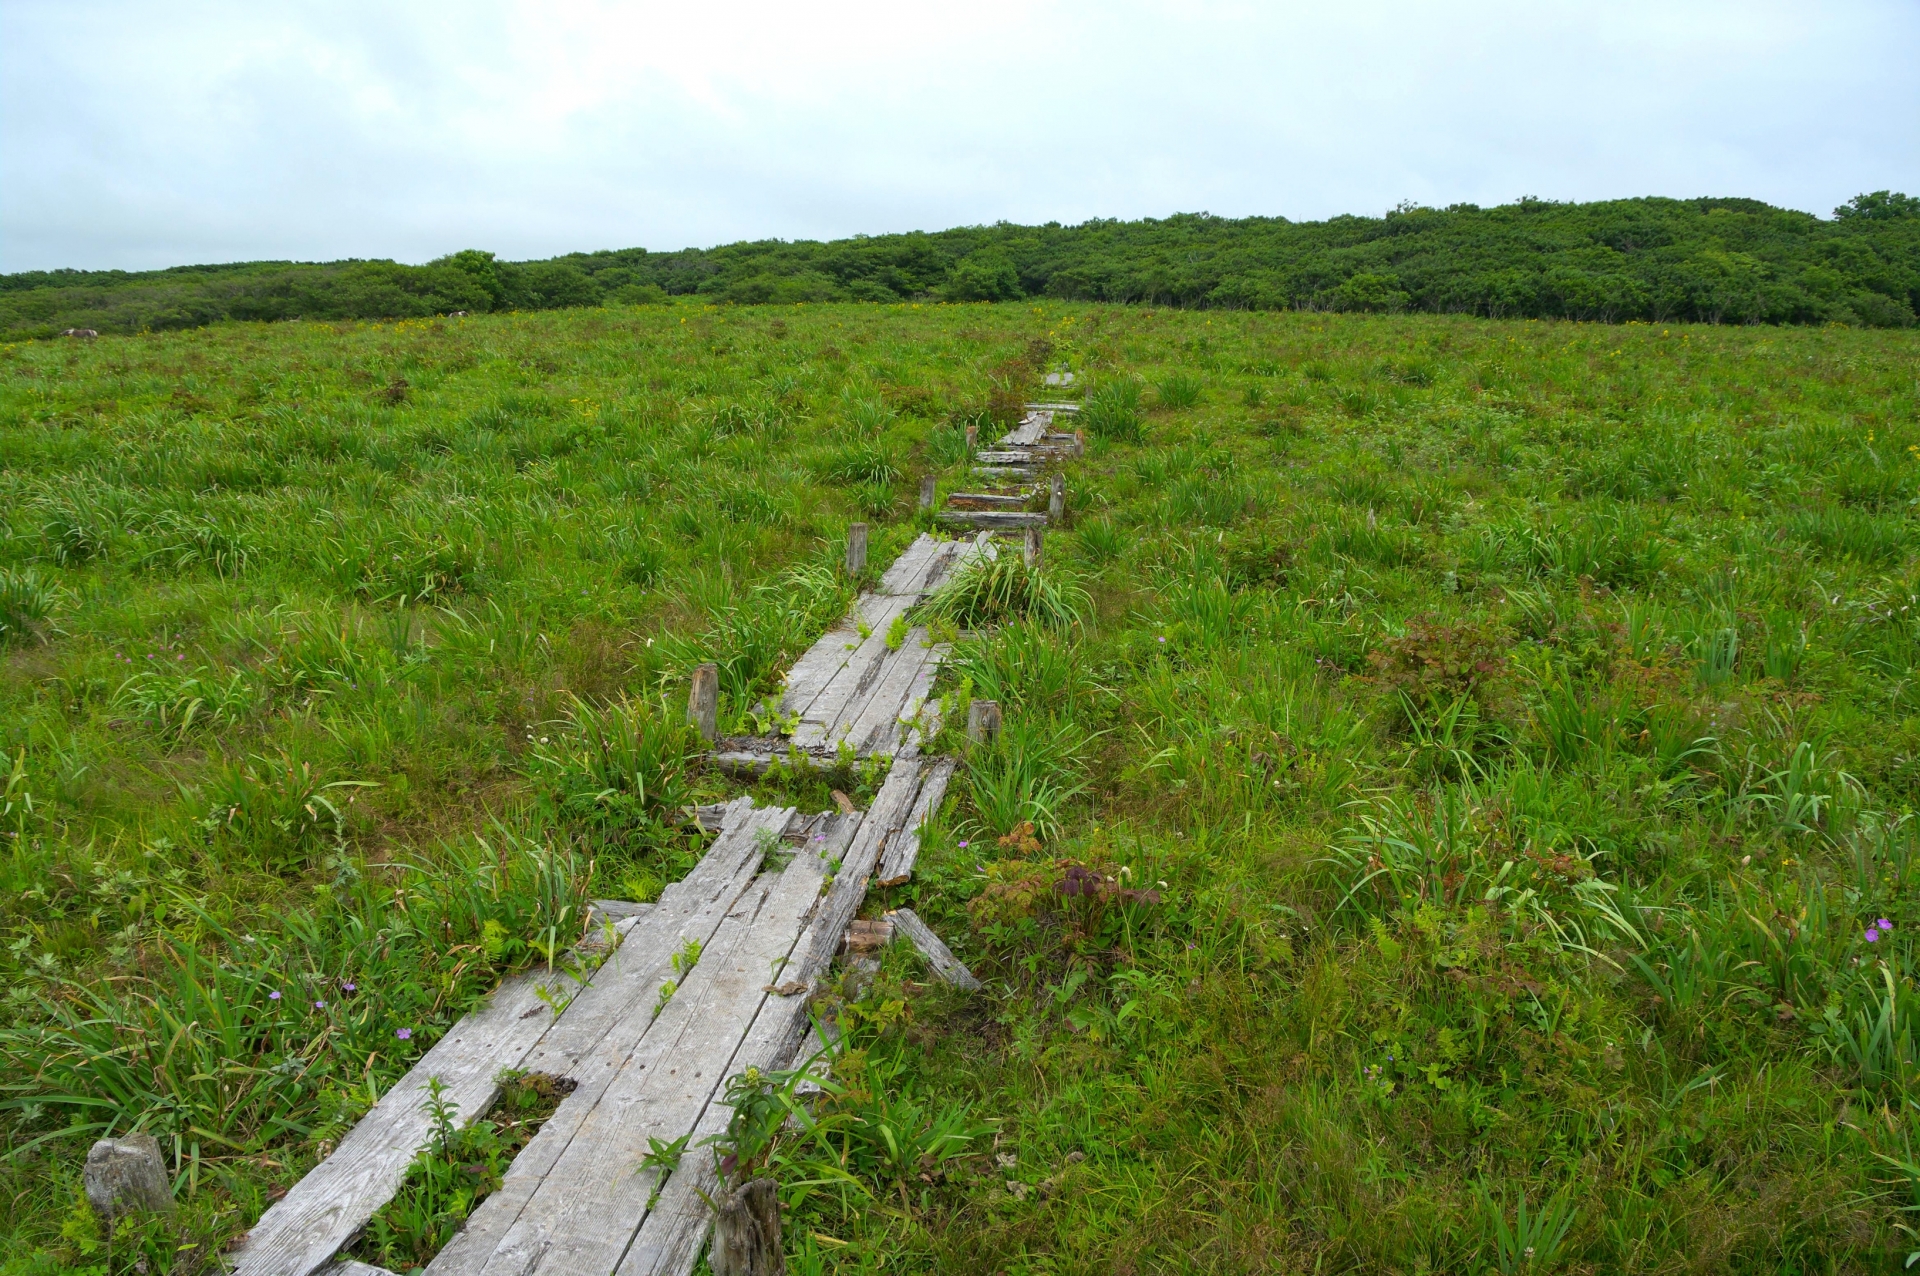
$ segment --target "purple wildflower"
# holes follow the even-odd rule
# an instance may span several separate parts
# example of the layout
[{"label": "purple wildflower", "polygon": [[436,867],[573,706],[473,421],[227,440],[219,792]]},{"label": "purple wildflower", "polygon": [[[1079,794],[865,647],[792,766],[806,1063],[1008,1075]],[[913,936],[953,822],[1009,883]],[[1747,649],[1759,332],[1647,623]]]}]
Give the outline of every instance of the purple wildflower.
[{"label": "purple wildflower", "polygon": [[966,840],[962,840],[958,842],[958,848],[966,848],[970,843]]},{"label": "purple wildflower", "polygon": [[346,982],[341,985],[345,992],[351,993],[357,990],[356,984],[349,982]]},{"label": "purple wildflower", "polygon": [[1166,640],[1165,636],[1158,636],[1156,641],[1163,644],[1167,641]]},{"label": "purple wildflower", "polygon": [[412,1034],[410,1028],[403,1027],[396,1030],[396,1037],[401,1040],[409,1040]]},{"label": "purple wildflower", "polygon": [[1865,934],[1865,938],[1866,942],[1871,943],[1877,942],[1881,935],[1880,931],[1874,928],[1869,928]]},{"label": "purple wildflower", "polygon": [[274,990],[269,993],[269,999],[276,1001],[281,1000],[283,994],[278,990]]},{"label": "purple wildflower", "polygon": [[327,1003],[323,1000],[317,1000],[313,1003],[316,1009],[325,1009]]},{"label": "purple wildflower", "polygon": [[1881,931],[1891,931],[1893,928],[1891,921],[1885,918],[1880,918],[1875,924]]}]

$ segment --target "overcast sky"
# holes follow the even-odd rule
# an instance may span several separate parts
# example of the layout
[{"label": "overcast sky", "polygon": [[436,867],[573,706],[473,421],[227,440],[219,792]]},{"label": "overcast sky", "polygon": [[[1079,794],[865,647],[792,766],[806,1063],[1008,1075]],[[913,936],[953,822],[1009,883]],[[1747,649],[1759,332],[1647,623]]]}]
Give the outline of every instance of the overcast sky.
[{"label": "overcast sky", "polygon": [[1650,195],[1742,195],[1822,213],[1862,190],[1920,190],[1920,2],[1373,0],[1308,3],[753,3],[610,4],[416,0],[236,3],[0,0],[0,269],[155,266],[268,258],[390,257],[415,262],[468,246],[521,258],[624,245],[666,250],[750,238],[822,238],[990,222],[1158,216],[1180,211],[1318,219],[1348,211],[1376,215],[1399,202],[1498,204],[1526,195],[1573,200]]}]

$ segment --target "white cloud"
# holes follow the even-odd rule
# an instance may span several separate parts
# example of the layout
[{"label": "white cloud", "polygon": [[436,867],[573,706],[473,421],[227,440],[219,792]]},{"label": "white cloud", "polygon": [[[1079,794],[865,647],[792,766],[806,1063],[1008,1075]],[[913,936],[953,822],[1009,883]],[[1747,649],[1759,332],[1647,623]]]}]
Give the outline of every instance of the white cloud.
[{"label": "white cloud", "polygon": [[84,4],[0,2],[0,269],[158,265],[244,258],[426,257],[470,245],[521,257],[635,244],[657,249],[766,237],[826,237],[971,223],[1149,216],[1189,210],[1313,218],[1419,202],[1740,194],[1821,212],[1862,189],[1920,187],[1920,10],[1899,1],[1826,5],[1628,0],[1604,6],[1497,0],[1443,5],[1360,0],[1349,4],[973,3],[963,5],[502,3]]}]

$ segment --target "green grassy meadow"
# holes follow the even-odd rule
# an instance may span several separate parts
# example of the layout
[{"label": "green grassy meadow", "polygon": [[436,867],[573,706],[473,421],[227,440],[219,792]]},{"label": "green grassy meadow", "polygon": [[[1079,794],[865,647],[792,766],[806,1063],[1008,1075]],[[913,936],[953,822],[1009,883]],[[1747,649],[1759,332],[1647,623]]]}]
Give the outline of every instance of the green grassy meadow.
[{"label": "green grassy meadow", "polygon": [[[681,718],[690,667],[721,664],[723,726],[757,731],[781,672],[855,596],[838,563],[848,522],[874,524],[873,574],[931,522],[915,505],[920,474],[966,490],[965,426],[993,427],[1055,367],[1080,374],[1090,448],[1068,471],[1068,526],[1048,532],[1043,604],[962,640],[942,679],[951,724],[976,695],[1004,705],[1001,740],[970,752],[912,884],[872,892],[868,912],[910,903],[990,986],[971,998],[936,986],[900,944],[871,989],[836,1006],[850,1043],[812,1132],[779,1134],[762,1153],[786,1187],[789,1260],[795,1272],[1896,1272],[1920,1245],[1920,988],[1920,607],[1920,340],[1908,331],[1163,310],[1066,303],[722,307],[676,304],[376,323],[285,323],[0,346],[0,1273],[201,1271],[502,973],[566,959],[590,897],[651,898],[701,852],[680,808],[739,790],[703,765]],[[78,1170],[91,1139],[136,1125],[155,1134],[176,1169],[180,1215],[104,1236],[83,1205]],[[878,778],[852,770],[760,786],[816,810]]]}]

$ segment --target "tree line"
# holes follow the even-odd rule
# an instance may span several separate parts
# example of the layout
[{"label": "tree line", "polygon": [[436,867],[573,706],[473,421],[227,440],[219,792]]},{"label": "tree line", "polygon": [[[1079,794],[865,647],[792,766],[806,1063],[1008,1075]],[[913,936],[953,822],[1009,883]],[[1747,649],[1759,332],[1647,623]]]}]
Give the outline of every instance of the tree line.
[{"label": "tree line", "polygon": [[1320,222],[1183,214],[1161,219],[983,226],[821,241],[758,241],[668,252],[631,248],[512,263],[480,250],[463,250],[418,267],[379,259],[322,263],[254,262],[138,272],[57,270],[0,275],[0,334],[15,340],[82,328],[113,332],[190,328],[225,320],[364,319],[605,305],[661,304],[686,295],[726,304],[850,301],[1004,301],[1038,297],[1204,308],[1446,312],[1613,322],[1822,323],[1893,327],[1912,325],[1920,302],[1920,198],[1885,191],[1857,196],[1826,219],[1748,199],[1634,199],[1571,204],[1531,198],[1494,208],[1402,206],[1380,217],[1343,216]]}]

